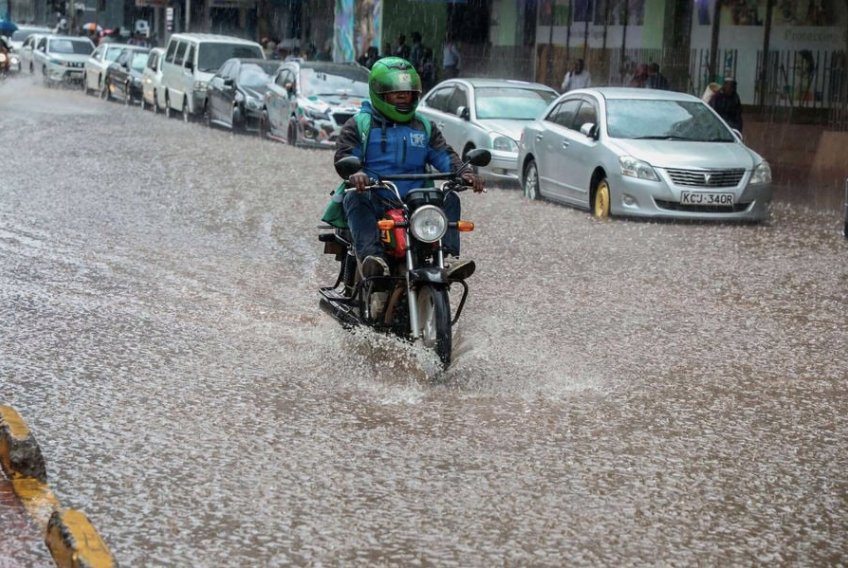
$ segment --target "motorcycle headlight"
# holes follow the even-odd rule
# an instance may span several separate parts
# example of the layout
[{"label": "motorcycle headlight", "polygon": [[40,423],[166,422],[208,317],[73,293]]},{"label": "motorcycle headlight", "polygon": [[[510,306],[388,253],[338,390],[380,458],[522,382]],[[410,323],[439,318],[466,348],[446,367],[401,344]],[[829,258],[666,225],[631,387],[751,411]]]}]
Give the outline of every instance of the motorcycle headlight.
[{"label": "motorcycle headlight", "polygon": [[423,205],[416,210],[412,215],[410,219],[410,230],[413,236],[421,242],[430,243],[437,241],[442,238],[447,229],[448,222],[445,213],[438,207],[431,205]]},{"label": "motorcycle headlight", "polygon": [[628,156],[623,156],[619,158],[622,175],[642,179],[654,181],[659,181],[659,178],[651,165],[644,161]]},{"label": "motorcycle headlight", "polygon": [[772,176],[770,166],[765,160],[755,168],[749,183],[752,184],[766,184],[772,182]]},{"label": "motorcycle headlight", "polygon": [[509,137],[498,135],[492,135],[492,149],[499,151],[510,152],[518,152],[518,147],[515,141]]}]

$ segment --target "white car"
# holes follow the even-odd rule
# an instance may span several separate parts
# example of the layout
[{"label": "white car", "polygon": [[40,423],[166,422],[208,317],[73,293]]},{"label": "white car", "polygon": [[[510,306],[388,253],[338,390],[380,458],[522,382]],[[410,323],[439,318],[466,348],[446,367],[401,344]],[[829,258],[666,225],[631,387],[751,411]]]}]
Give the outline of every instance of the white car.
[{"label": "white car", "polygon": [[86,37],[72,36],[49,36],[43,50],[41,45],[37,46],[35,63],[41,71],[43,82],[48,86],[59,84],[81,84],[83,77],[83,69],[85,62],[96,46]]},{"label": "white car", "polygon": [[134,46],[121,43],[101,43],[94,51],[85,63],[84,67],[83,90],[87,95],[91,90],[102,96],[104,92],[106,72],[110,64],[114,62],[124,49],[131,49],[135,48],[144,49],[139,46]]},{"label": "white car", "polygon": [[12,35],[9,42],[11,50],[16,52],[20,52],[24,42],[27,38],[33,34],[51,34],[52,32],[50,28],[41,26],[31,26],[21,25]]},{"label": "white car", "polygon": [[162,72],[162,64],[164,60],[164,49],[160,48],[152,48],[142,73],[142,88],[141,107],[143,111],[149,104],[152,108],[155,114],[164,108],[164,93],[161,88]]},{"label": "white car", "polygon": [[447,143],[464,157],[471,149],[482,148],[490,150],[492,156],[488,167],[478,169],[480,174],[490,179],[517,183],[520,173],[517,168],[518,150],[518,140],[525,125],[538,117],[558,94],[555,90],[543,84],[512,80],[474,78],[446,80],[436,85],[424,98],[418,108],[418,112],[430,119],[441,131]]}]

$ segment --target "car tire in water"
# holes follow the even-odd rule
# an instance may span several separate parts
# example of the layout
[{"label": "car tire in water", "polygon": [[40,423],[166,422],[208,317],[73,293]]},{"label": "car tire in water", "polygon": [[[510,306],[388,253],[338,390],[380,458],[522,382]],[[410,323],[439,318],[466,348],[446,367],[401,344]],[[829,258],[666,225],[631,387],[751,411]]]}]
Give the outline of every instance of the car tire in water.
[{"label": "car tire in water", "polygon": [[159,107],[158,100],[158,94],[154,89],[153,94],[153,98],[152,111],[154,114],[158,114],[162,109]]},{"label": "car tire in water", "polygon": [[425,285],[418,289],[417,304],[422,344],[429,349],[433,349],[439,358],[444,368],[448,368],[451,362],[452,342],[451,315],[447,288],[437,288],[429,285]]},{"label": "car tire in water", "polygon": [[592,201],[591,206],[592,214],[595,218],[602,219],[610,218],[611,191],[607,178],[601,178],[592,194]]},{"label": "car tire in water", "polygon": [[542,198],[539,190],[539,184],[538,169],[534,160],[531,159],[525,167],[523,179],[524,193],[525,197],[530,200],[538,200]]},{"label": "car tire in water", "polygon": [[125,95],[124,102],[125,106],[130,106],[132,102],[132,98],[130,88],[130,87],[129,83],[125,84]]},{"label": "car tire in water", "polygon": [[258,135],[260,139],[264,139],[268,138],[268,114],[266,109],[263,109],[260,114],[257,131]]},{"label": "car tire in water", "polygon": [[103,88],[101,89],[100,96],[102,100],[107,101],[111,99],[110,84],[108,79],[103,81]]},{"label": "car tire in water", "polygon": [[183,102],[182,111],[182,118],[184,123],[190,123],[191,119],[190,109],[188,104],[188,100],[184,98]]},{"label": "car tire in water", "polygon": [[139,102],[140,106],[140,108],[142,111],[146,110],[147,104],[146,106],[146,101],[144,97],[144,96],[143,92]]}]

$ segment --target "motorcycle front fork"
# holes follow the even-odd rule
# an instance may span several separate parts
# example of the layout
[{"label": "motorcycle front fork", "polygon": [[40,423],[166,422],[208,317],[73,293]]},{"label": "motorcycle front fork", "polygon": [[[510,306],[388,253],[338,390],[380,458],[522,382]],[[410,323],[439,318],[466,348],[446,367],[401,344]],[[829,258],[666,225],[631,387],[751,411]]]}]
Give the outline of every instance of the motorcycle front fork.
[{"label": "motorcycle front fork", "polygon": [[[419,323],[419,316],[417,302],[417,293],[411,284],[410,279],[410,274],[415,267],[411,247],[408,247],[406,252],[407,274],[407,293],[409,305],[410,333],[413,340],[419,339],[421,329]],[[436,255],[436,265],[440,268],[444,268],[444,257],[441,240],[438,243]]]}]

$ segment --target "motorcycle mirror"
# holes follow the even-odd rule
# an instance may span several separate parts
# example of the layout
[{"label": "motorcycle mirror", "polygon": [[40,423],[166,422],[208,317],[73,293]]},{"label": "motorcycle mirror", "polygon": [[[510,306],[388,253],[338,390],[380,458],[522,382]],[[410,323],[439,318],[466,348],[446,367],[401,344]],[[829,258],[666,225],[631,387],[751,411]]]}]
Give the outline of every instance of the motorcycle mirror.
[{"label": "motorcycle mirror", "polygon": [[491,159],[491,154],[488,150],[484,149],[476,149],[468,152],[466,158],[467,162],[474,166],[482,167],[486,166],[490,163]]},{"label": "motorcycle mirror", "polygon": [[350,176],[358,172],[363,168],[360,159],[355,156],[348,156],[335,162],[335,168],[337,172],[341,177],[346,179]]}]

